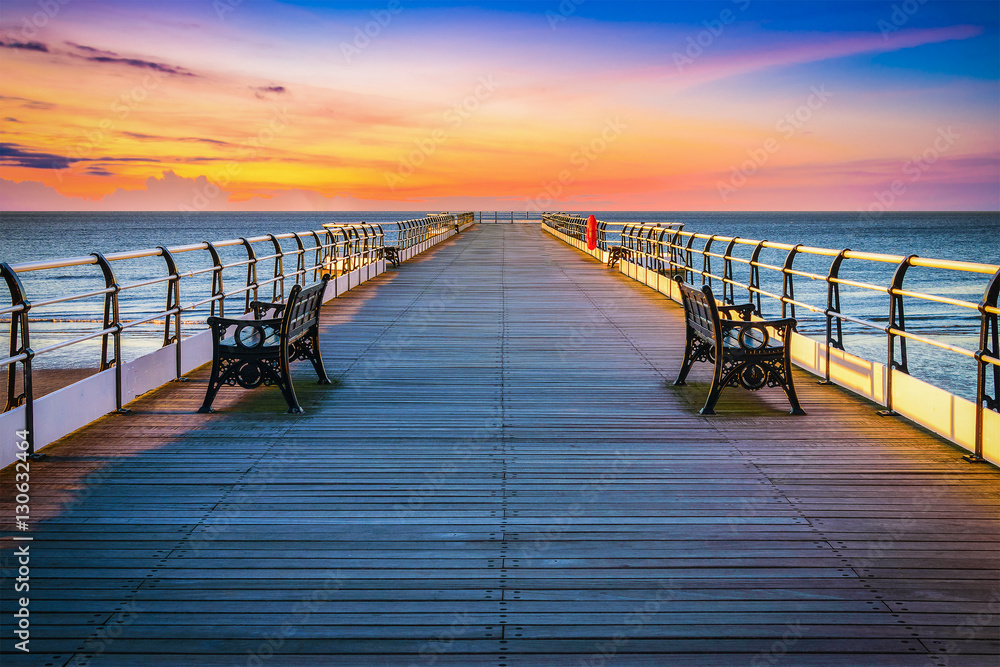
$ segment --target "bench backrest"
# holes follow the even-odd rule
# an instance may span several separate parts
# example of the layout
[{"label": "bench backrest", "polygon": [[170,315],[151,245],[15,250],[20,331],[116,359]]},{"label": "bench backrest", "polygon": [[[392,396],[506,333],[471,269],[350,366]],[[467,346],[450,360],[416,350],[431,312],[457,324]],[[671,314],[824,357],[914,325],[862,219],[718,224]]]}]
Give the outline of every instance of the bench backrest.
[{"label": "bench backrest", "polygon": [[300,285],[296,285],[291,289],[283,315],[282,330],[290,343],[305,334],[314,325],[318,322],[320,309],[322,305],[325,290],[330,277],[327,273],[320,282],[303,290]]},{"label": "bench backrest", "polygon": [[680,288],[685,314],[686,324],[704,339],[718,343],[721,336],[720,318],[713,292],[709,286],[705,285],[699,290],[686,284],[681,276],[675,276],[675,280]]}]

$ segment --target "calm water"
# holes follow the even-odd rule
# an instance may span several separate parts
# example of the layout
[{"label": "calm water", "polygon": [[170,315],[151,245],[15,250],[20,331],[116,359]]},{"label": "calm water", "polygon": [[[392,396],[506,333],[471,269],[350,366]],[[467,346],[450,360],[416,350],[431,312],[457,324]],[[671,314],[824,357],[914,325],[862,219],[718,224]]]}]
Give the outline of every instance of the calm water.
[{"label": "calm water", "polygon": [[[829,248],[931,257],[1000,264],[1000,213],[890,213],[873,220],[860,219],[857,213],[747,213],[594,211],[599,218],[610,221],[683,221],[687,231]],[[3,213],[0,217],[0,261],[15,263],[182,244],[317,229],[325,222],[389,222],[425,216],[426,211],[405,212],[321,213],[206,213],[190,216],[174,213]],[[979,321],[975,311],[913,301],[907,304],[907,328],[968,349],[978,348]],[[103,317],[101,297],[68,304],[60,304],[34,311],[39,322],[32,330],[32,345],[35,349],[94,330]],[[911,373],[967,397],[974,396],[975,376],[972,360],[910,342],[908,349]],[[990,276],[911,268],[905,282],[906,288],[978,303]],[[21,274],[30,299],[35,300],[104,287],[98,269],[90,267]],[[843,311],[882,324],[888,320],[888,296],[844,287],[841,296]],[[870,359],[885,362],[885,336],[852,324],[844,329],[847,350]],[[98,343],[92,342],[44,355],[35,362],[40,367],[91,367],[99,357]],[[163,309],[163,285],[132,291],[122,302],[122,319],[136,319]],[[164,275],[163,259],[154,258],[115,264],[120,285]],[[840,276],[861,282],[888,285],[895,266],[847,261]],[[150,324],[133,331],[126,337],[125,358],[133,358],[160,346],[163,324]],[[814,305],[826,306],[826,283],[796,278],[795,298]],[[822,337],[826,319],[798,308],[799,331]],[[794,268],[825,275],[830,259],[799,255]],[[187,280],[181,303],[197,301],[209,293],[208,281]],[[178,254],[181,272],[209,265],[207,252]],[[185,314],[185,331],[204,328],[205,308]],[[780,277],[762,271],[762,288],[780,294]],[[785,252],[764,251],[762,262],[783,265]],[[780,304],[764,302],[766,316],[780,316]],[[226,290],[235,288],[243,276],[229,272]],[[224,253],[223,261],[240,259],[241,248]],[[747,269],[737,269],[735,279],[747,283]],[[735,255],[749,257],[750,247],[743,247]],[[261,279],[269,271],[261,267]]]}]

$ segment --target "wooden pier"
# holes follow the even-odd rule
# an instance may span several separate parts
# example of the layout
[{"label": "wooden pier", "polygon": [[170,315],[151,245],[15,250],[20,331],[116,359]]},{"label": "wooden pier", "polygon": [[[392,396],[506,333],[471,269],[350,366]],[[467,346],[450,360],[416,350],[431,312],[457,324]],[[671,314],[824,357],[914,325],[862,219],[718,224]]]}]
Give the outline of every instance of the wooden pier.
[{"label": "wooden pier", "polygon": [[782,390],[724,391],[713,418],[698,415],[711,379],[705,364],[696,366],[686,387],[670,387],[680,363],[684,340],[682,308],[554,239],[531,224],[479,225],[337,299],[323,309],[323,352],[334,386],[318,386],[309,363],[292,370],[305,416],[286,415],[280,391],[222,388],[211,415],[195,414],[204,396],[208,367],[134,401],[129,414],[108,416],[44,449],[47,459],[31,463],[30,555],[30,654],[15,652],[11,613],[15,609],[11,531],[13,469],[3,472],[4,560],[2,647],[5,665],[699,665],[996,665],[1000,649],[1000,475],[993,466],[966,464],[957,448],[902,421],[877,416],[875,406],[799,372],[795,380],[807,417],[791,417]]}]

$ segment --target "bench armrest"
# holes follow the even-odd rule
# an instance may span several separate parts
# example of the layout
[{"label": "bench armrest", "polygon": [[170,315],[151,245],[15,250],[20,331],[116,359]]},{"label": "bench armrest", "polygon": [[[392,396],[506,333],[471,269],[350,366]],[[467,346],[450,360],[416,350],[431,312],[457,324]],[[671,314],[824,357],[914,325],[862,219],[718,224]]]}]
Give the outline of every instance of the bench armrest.
[{"label": "bench armrest", "polygon": [[251,349],[262,347],[264,342],[281,330],[283,319],[249,320],[222,318],[212,316],[206,319],[211,329],[213,337],[213,345],[217,347],[226,336],[227,331],[232,327],[236,327],[233,337],[233,342],[238,348]]},{"label": "bench armrest", "polygon": [[275,303],[271,302],[255,301],[250,302],[250,306],[253,310],[255,315],[255,319],[262,320],[269,310],[274,310],[273,316],[277,316],[280,317],[287,304],[282,302]]},{"label": "bench armrest", "polygon": [[759,315],[754,304],[743,304],[741,305],[717,305],[721,318],[728,319],[734,313],[738,314],[743,321],[750,321],[752,315]]},{"label": "bench armrest", "polygon": [[[749,321],[720,319],[723,339],[729,342],[727,346],[747,350],[762,350],[770,348],[780,348],[787,344],[789,335],[798,322],[793,318],[782,318],[783,319]],[[780,341],[780,345],[776,346],[768,344],[773,337]]]}]

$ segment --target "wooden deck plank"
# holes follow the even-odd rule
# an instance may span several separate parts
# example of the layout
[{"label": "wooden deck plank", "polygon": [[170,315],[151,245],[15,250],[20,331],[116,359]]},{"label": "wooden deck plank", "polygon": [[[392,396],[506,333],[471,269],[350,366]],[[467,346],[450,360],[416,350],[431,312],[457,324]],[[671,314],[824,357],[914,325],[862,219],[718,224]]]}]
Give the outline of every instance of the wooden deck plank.
[{"label": "wooden deck plank", "polygon": [[[316,386],[307,367],[292,370],[305,416],[288,416],[279,392],[222,389],[213,415],[198,415],[208,370],[137,399],[129,415],[109,416],[47,448],[48,460],[32,463],[32,656],[16,656],[25,665],[243,664],[266,648],[274,665],[314,664],[320,655],[336,656],[337,665],[577,665],[612,659],[631,665],[795,664],[800,665],[976,665],[996,662],[1000,611],[1000,475],[994,467],[966,465],[954,447],[904,422],[878,418],[872,405],[797,372],[796,385],[808,417],[789,417],[782,392],[724,392],[715,418],[697,414],[708,388],[706,369],[694,369],[689,387],[672,388],[684,341],[680,307],[526,225],[478,226],[337,299],[323,311],[322,347],[334,387]],[[0,596],[5,637],[17,596],[6,584]],[[16,567],[5,539],[4,575]]]}]

